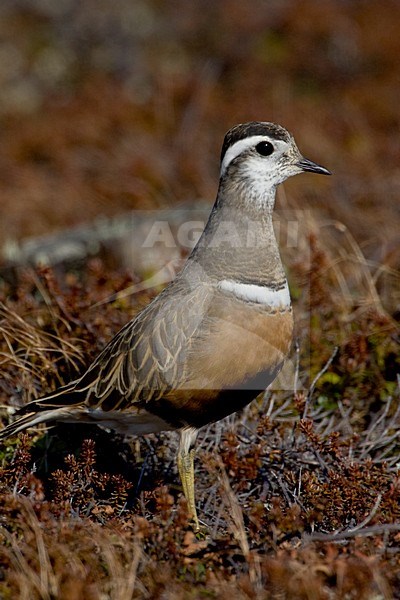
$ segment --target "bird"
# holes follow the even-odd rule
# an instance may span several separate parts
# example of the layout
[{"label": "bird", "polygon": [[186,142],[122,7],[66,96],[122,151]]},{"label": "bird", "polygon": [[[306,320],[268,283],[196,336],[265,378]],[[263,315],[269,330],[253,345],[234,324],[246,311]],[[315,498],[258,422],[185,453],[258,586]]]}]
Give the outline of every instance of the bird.
[{"label": "bird", "polygon": [[20,411],[20,417],[0,432],[0,441],[43,422],[59,421],[98,425],[124,434],[143,435],[168,430],[179,431],[177,465],[194,530],[200,531],[195,499],[194,474],[195,443],[200,428],[240,410],[268,388],[280,371],[289,353],[292,341],[293,321],[290,292],[273,227],[273,214],[277,186],[290,177],[303,172],[331,175],[329,170],[302,156],[292,135],[280,125],[262,120],[235,125],[225,134],[220,159],[220,177],[216,199],[203,232],[180,272],[153,300],[114,336],[80,377],[49,394],[26,404]]}]

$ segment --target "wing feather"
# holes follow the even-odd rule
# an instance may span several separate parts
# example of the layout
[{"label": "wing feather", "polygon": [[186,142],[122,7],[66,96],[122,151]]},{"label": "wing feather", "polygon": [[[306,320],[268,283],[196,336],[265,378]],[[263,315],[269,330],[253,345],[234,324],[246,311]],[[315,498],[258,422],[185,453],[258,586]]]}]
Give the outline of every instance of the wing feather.
[{"label": "wing feather", "polygon": [[[200,325],[206,317],[209,305],[212,299],[212,287],[204,284],[191,288],[178,279],[170,285],[174,285],[179,289],[166,289],[132,321],[128,324],[112,339],[75,387],[75,391],[86,390],[86,405],[110,410],[125,405],[143,405],[184,384],[186,376],[187,359]],[[113,404],[111,396],[115,399]]]},{"label": "wing feather", "polygon": [[208,313],[213,294],[213,288],[206,284],[189,285],[183,277],[178,277],[162,293],[119,332],[107,345],[81,378],[37,400],[28,403],[20,412],[23,416],[0,432],[0,439],[4,439],[32,425],[45,421],[69,417],[74,413],[80,414],[89,408],[100,408],[104,411],[117,410],[130,410],[143,407],[149,402],[153,403],[172,390],[184,385],[187,376],[186,367],[188,358],[199,334],[200,326],[208,317]]}]

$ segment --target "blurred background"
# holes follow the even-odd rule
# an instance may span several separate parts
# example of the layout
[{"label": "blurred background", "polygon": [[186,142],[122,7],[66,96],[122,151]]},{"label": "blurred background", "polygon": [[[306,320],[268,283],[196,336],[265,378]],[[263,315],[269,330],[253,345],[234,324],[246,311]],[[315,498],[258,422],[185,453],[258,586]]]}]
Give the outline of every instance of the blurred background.
[{"label": "blurred background", "polygon": [[279,193],[280,208],[311,211],[316,236],[334,253],[333,261],[342,260],[341,247],[363,264],[382,294],[384,304],[393,315],[399,311],[400,173],[399,103],[400,5],[396,0],[381,3],[365,0],[254,0],[249,4],[239,0],[85,0],[3,0],[0,7],[0,249],[2,265],[17,254],[22,241],[139,209],[160,209],[184,203],[213,202],[217,188],[220,148],[225,131],[236,123],[251,120],[278,121],[293,133],[303,154],[334,171],[333,178],[304,176],[288,181]]},{"label": "blurred background", "polygon": [[[164,272],[138,263],[145,251],[149,220],[171,222],[171,231],[182,222],[203,220],[215,198],[219,174],[219,155],[224,134],[233,124],[253,120],[276,121],[292,132],[303,155],[333,171],[332,178],[306,174],[291,179],[278,188],[277,223],[294,306],[296,330],[289,369],[275,387],[241,413],[202,430],[197,447],[196,498],[213,535],[209,547],[192,545],[175,472],[175,438],[167,433],[133,440],[131,446],[99,429],[62,424],[43,437],[24,438],[17,453],[14,440],[0,454],[11,459],[0,480],[13,494],[4,499],[2,520],[11,532],[0,558],[0,570],[9,580],[3,597],[56,598],[127,598],[135,580],[140,597],[297,598],[392,598],[386,579],[393,583],[393,598],[399,588],[399,523],[400,221],[400,1],[392,0],[0,0],[0,412],[5,424],[9,422],[10,410],[76,378],[118,330],[174,275],[175,263]],[[171,258],[163,248],[149,248],[159,267]],[[335,532],[318,546],[307,546],[314,533]],[[15,490],[27,495],[19,511]],[[33,268],[44,256],[53,267]],[[82,448],[78,462],[66,457]],[[124,511],[128,492],[134,510]],[[189,249],[175,248],[179,260]],[[104,492],[108,480],[113,490]]]}]

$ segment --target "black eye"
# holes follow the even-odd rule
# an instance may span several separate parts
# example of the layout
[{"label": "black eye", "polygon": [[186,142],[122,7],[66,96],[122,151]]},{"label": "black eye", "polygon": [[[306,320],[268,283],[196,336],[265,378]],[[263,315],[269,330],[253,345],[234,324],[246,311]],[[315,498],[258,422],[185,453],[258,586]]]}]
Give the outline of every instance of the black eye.
[{"label": "black eye", "polygon": [[268,156],[272,154],[274,150],[274,146],[269,142],[265,141],[262,141],[256,145],[256,149],[259,154],[263,156]]}]

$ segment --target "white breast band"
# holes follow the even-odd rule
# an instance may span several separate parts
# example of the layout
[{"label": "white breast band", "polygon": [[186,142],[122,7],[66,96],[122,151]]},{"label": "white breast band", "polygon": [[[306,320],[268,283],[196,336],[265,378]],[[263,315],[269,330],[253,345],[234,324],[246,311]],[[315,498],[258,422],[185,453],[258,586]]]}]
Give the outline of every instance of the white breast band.
[{"label": "white breast band", "polygon": [[223,280],[218,283],[218,287],[222,290],[234,294],[235,296],[244,300],[261,304],[275,308],[283,308],[290,307],[290,295],[287,282],[284,287],[278,290],[265,286],[241,283],[230,280]]}]

